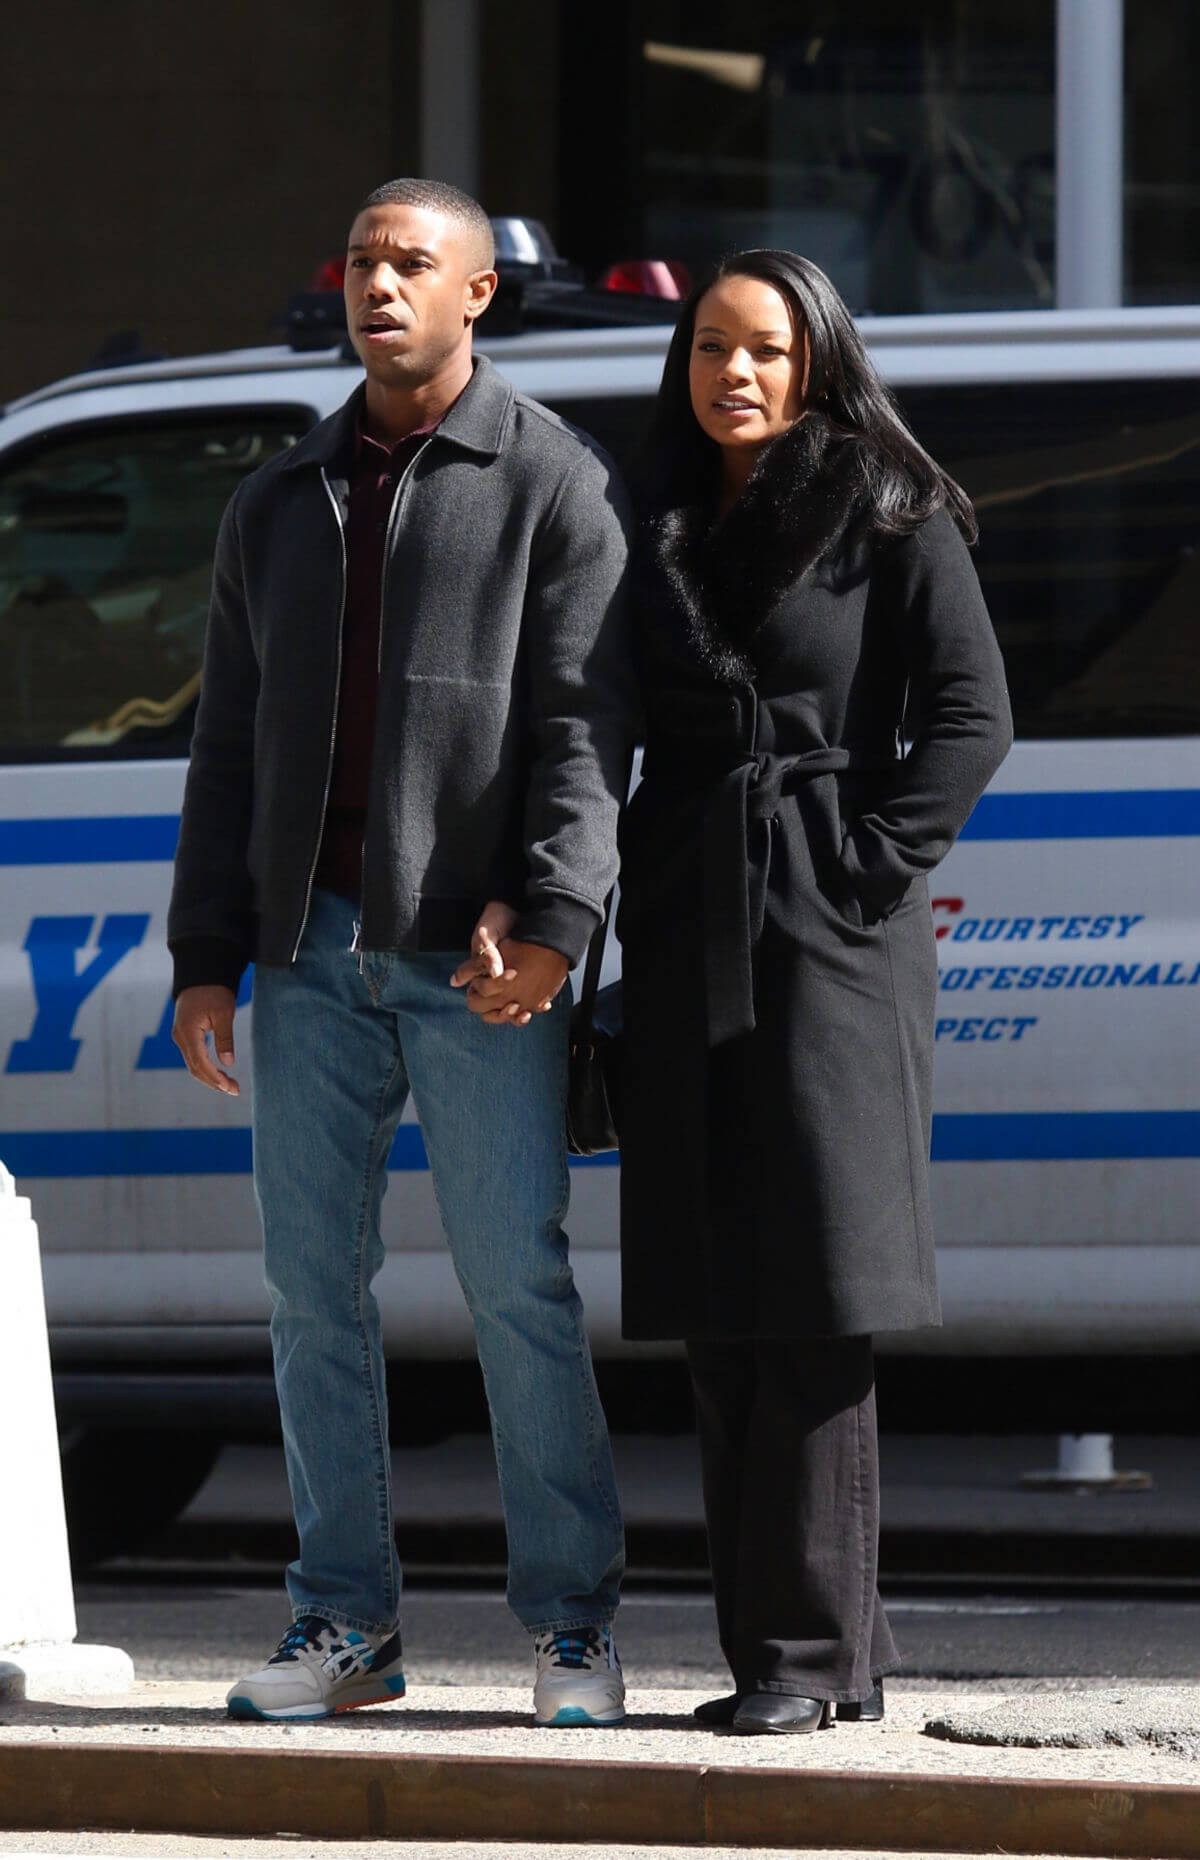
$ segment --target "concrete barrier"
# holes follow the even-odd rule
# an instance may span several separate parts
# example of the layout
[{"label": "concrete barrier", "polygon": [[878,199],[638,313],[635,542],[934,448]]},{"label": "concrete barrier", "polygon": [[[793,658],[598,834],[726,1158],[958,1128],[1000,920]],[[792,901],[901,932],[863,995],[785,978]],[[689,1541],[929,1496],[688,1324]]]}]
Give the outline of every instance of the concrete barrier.
[{"label": "concrete barrier", "polygon": [[76,1645],[77,1628],[68,1546],[37,1229],[29,1199],[16,1194],[12,1175],[0,1162],[0,1284],[4,1290],[4,1337],[0,1352],[0,1492],[4,1493],[0,1530],[0,1699],[56,1695],[86,1696],[126,1691],[133,1682],[133,1662],[118,1648]]}]

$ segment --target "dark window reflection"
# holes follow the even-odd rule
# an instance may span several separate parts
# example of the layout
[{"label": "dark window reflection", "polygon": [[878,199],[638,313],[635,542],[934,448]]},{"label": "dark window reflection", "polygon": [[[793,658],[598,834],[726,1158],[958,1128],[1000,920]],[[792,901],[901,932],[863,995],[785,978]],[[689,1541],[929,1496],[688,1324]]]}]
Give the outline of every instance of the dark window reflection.
[{"label": "dark window reflection", "polygon": [[17,455],[0,476],[0,760],[19,760],[186,755],[194,716],[217,530],[224,506],[245,474],[296,440],[312,420],[304,410],[277,408],[247,413],[233,410],[195,421],[130,423],[50,436]]},{"label": "dark window reflection", "polygon": [[623,466],[628,466],[647,431],[653,410],[653,399],[640,396],[628,396],[619,398],[590,397],[568,400],[556,397],[549,403],[559,415],[594,438]]},{"label": "dark window reflection", "polygon": [[836,0],[791,4],[746,0],[739,8],[659,0],[634,9],[634,67],[641,90],[634,131],[640,141],[642,218],[639,249],[697,264],[724,251],[767,244],[802,251],[826,268],[854,309],[879,313],[1046,306],[1053,302],[1054,7],[1045,0],[936,0],[915,8],[905,0],[874,0],[850,8]]},{"label": "dark window reflection", "polygon": [[1142,5],[1127,4],[1125,15],[1125,302],[1133,304],[1194,303],[1200,300],[1200,115],[1195,106],[1196,73],[1200,66],[1200,9],[1195,0],[1144,0]]},{"label": "dark window reflection", "polygon": [[975,560],[1006,661],[1019,735],[1040,738],[1191,733],[1200,728],[1200,390],[1190,380],[913,389],[900,395],[912,424],[930,451],[962,482],[977,506],[981,532]]}]

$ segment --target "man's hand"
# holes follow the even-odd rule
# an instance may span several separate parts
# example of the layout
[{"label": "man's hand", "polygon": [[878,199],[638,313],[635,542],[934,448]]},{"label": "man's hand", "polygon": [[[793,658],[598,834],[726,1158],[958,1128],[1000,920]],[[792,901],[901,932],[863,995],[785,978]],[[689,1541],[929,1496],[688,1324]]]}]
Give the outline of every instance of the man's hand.
[{"label": "man's hand", "polygon": [[504,938],[497,948],[504,967],[498,977],[487,975],[478,977],[469,984],[467,1006],[490,1024],[522,1027],[529,1024],[534,1014],[548,1012],[567,978],[570,966],[566,958],[557,951],[541,945]]},{"label": "man's hand", "polygon": [[210,1055],[207,1038],[210,1033],[217,1058],[226,1066],[231,1066],[235,1059],[233,1028],[236,998],[232,990],[220,985],[203,985],[183,989],[176,1001],[172,1036],[194,1078],[213,1089],[235,1097],[241,1094],[236,1078],[218,1068]]},{"label": "man's hand", "polygon": [[472,935],[471,956],[458,967],[450,981],[454,988],[468,988],[467,1005],[491,1025],[528,1026],[535,1012],[548,1012],[570,969],[565,959],[553,950],[512,940],[509,936],[519,913],[505,902],[492,900],[485,907]]}]

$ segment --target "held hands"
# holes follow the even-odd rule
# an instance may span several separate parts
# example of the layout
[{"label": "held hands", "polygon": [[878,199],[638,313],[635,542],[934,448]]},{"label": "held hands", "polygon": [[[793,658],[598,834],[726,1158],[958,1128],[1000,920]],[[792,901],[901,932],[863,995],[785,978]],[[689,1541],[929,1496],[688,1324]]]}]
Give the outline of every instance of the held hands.
[{"label": "held hands", "polygon": [[493,901],[486,905],[471,939],[472,955],[456,970],[450,986],[467,989],[467,1006],[491,1025],[528,1026],[534,1013],[548,1013],[570,970],[566,958],[551,948],[515,940],[508,935],[517,919],[517,912],[503,902]]},{"label": "held hands", "polygon": [[176,1001],[172,1037],[194,1078],[213,1089],[232,1096],[240,1096],[240,1088],[235,1078],[215,1064],[210,1054],[207,1036],[211,1033],[213,1049],[223,1065],[231,1066],[235,1059],[233,1031],[235,993],[223,985],[202,985],[183,989]]}]

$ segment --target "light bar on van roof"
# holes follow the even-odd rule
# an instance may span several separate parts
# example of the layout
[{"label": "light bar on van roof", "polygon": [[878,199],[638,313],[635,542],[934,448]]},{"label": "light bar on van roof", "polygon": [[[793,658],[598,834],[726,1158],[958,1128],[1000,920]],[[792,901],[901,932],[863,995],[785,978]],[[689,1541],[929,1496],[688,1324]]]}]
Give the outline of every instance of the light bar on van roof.
[{"label": "light bar on van roof", "polygon": [[598,288],[602,290],[655,297],[671,301],[681,301],[692,289],[692,279],[687,267],[678,261],[658,259],[624,260],[609,267],[598,280]]},{"label": "light bar on van roof", "polygon": [[[687,270],[675,261],[634,259],[609,267],[596,287],[588,287],[582,269],[559,256],[545,227],[538,221],[522,216],[493,217],[499,285],[487,315],[486,329],[493,334],[514,334],[532,328],[576,328],[673,322],[675,307],[691,286]],[[308,290],[292,296],[287,311],[287,342],[293,351],[327,350],[342,343],[347,359],[354,359],[347,335],[343,296],[345,258],[335,255],[316,269]]]}]

